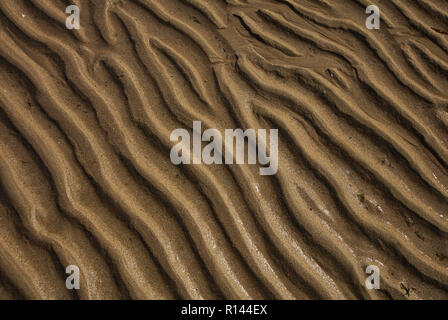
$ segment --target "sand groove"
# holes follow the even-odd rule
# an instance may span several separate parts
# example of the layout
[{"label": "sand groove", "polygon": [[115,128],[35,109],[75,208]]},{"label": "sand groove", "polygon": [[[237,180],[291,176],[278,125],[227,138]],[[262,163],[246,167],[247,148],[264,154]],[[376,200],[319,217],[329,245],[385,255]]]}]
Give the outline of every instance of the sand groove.
[{"label": "sand groove", "polygon": [[[382,21],[380,30],[365,29],[365,8],[371,1],[253,0],[75,0],[82,13],[81,30],[67,30],[65,24],[67,0],[2,0],[0,10],[0,299],[176,299],[448,299],[448,3],[441,1],[439,6],[428,0],[393,0],[380,4]],[[279,169],[275,176],[259,176],[259,165],[173,165],[170,160],[170,133],[177,128],[185,128],[192,134],[193,121],[201,120],[203,130],[213,127],[222,133],[229,128],[279,128]],[[70,291],[65,288],[65,266],[75,264],[81,269],[81,290]],[[381,290],[366,290],[364,268],[373,264],[381,269]]]}]

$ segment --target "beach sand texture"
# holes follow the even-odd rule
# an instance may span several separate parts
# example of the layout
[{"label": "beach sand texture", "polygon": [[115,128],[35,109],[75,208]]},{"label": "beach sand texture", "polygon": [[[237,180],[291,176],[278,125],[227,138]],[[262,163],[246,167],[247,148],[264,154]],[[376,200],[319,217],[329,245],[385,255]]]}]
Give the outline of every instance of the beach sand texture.
[{"label": "beach sand texture", "polygon": [[[424,0],[152,0],[0,0],[0,299],[448,299],[448,1]],[[178,127],[192,132],[193,121],[201,121],[203,129],[278,129],[278,173],[270,176],[259,175],[260,164],[206,165],[173,165],[170,160],[170,133]],[[365,28],[366,7],[373,3],[382,10],[379,30]],[[66,29],[66,6],[79,6],[81,29]],[[66,266],[80,267],[80,290],[66,289]],[[369,264],[380,269],[380,290],[368,290],[365,284]]]}]

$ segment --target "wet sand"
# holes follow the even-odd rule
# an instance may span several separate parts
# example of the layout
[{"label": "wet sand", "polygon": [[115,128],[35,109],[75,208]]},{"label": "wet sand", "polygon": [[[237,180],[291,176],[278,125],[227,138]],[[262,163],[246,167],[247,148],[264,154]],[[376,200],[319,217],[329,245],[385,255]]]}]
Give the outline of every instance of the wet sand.
[{"label": "wet sand", "polygon": [[[0,13],[0,299],[448,299],[448,1],[418,0],[363,1],[297,0],[97,0],[1,0]],[[279,129],[278,172],[272,176],[259,176],[259,165],[173,165],[170,160],[170,134],[176,127],[191,130],[195,119],[205,128]],[[367,30],[365,7],[373,3],[381,8],[381,29]],[[81,29],[67,30],[65,7],[71,3],[80,6]],[[80,290],[68,290],[65,285],[67,265],[77,265],[81,271]],[[380,290],[366,290],[366,266],[374,265],[380,268]]]}]

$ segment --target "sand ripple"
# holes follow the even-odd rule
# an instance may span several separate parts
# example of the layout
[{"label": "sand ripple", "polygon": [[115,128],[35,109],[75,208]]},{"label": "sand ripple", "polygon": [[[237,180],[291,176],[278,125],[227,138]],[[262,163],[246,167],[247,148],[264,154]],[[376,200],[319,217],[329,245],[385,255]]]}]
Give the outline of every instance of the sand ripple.
[{"label": "sand ripple", "polygon": [[[368,30],[364,24],[367,1],[263,0],[72,0],[82,10],[81,30],[65,29],[65,0],[1,0],[0,9],[0,298],[59,299],[385,299],[448,299],[448,4],[444,2],[400,0],[381,2],[381,30]],[[201,120],[203,128],[279,128],[279,169],[275,176],[259,176],[257,165],[173,165],[170,161],[170,133],[177,128],[192,128],[193,120]],[[65,266],[75,264],[81,269],[81,290],[71,292],[65,288]],[[366,266],[374,264],[381,269],[381,290],[365,289]]]}]

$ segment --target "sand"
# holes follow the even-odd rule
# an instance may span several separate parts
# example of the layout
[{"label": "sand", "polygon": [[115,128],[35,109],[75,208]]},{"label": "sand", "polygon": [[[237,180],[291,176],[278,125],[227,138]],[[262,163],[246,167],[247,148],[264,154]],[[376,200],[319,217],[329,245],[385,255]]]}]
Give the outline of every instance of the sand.
[{"label": "sand", "polygon": [[[448,299],[448,5],[447,1],[411,0],[370,1],[358,0],[162,0],[1,0],[0,9],[0,299]],[[274,175],[260,176],[258,164],[173,165],[170,160],[170,133],[177,128],[192,130],[193,121],[201,121],[203,129],[278,129],[278,172]],[[381,10],[381,29],[367,30],[365,7],[375,3]],[[81,29],[67,30],[65,7],[70,4],[80,6]],[[380,290],[367,290],[365,269],[372,264],[380,269]],[[80,290],[66,289],[66,266],[80,267]]]}]

